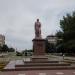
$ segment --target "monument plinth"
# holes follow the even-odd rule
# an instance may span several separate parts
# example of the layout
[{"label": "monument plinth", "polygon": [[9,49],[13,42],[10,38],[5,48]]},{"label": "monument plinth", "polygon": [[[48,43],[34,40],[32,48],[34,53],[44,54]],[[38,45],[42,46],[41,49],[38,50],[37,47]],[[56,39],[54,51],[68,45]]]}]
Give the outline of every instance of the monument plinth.
[{"label": "monument plinth", "polygon": [[33,42],[33,51],[34,51],[33,55],[45,55],[45,39],[34,39],[32,40]]}]

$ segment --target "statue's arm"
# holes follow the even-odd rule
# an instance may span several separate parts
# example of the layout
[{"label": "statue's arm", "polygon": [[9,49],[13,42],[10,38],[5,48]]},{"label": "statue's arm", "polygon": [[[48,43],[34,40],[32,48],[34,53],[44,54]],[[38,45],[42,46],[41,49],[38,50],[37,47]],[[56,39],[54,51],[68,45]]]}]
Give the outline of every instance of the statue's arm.
[{"label": "statue's arm", "polygon": [[39,25],[41,29],[41,22]]}]

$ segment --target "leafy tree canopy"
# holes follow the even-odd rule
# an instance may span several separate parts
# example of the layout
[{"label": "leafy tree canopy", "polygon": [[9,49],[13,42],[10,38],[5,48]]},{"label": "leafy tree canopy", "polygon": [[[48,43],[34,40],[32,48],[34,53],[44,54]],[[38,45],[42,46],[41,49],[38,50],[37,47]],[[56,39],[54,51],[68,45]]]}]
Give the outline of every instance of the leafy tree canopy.
[{"label": "leafy tree canopy", "polygon": [[62,20],[60,20],[60,26],[63,32],[63,37],[64,47],[67,49],[75,49],[75,12],[71,13],[73,14],[67,14],[65,17],[64,15]]}]

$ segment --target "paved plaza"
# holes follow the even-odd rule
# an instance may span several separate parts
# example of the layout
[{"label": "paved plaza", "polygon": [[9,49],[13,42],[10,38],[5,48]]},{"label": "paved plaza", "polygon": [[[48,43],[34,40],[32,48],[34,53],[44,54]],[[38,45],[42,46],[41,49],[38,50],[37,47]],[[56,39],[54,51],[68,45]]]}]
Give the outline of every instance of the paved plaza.
[{"label": "paved plaza", "polygon": [[[15,75],[75,75],[75,70],[68,70],[64,69],[66,70],[30,70],[26,71],[28,70],[24,71],[6,71],[0,72],[0,75],[12,75],[12,73]],[[18,64],[16,63],[21,64],[25,64],[21,61],[23,60],[14,60],[12,61],[4,68],[9,67],[10,69],[10,65],[12,68],[16,68],[14,67],[15,65],[13,64]],[[51,59],[54,60],[56,59],[57,61],[60,57],[61,58],[63,57],[55,56],[52,55],[51,57],[56,57],[54,59],[50,58],[51,61]],[[24,61],[30,61],[30,58],[24,58]],[[75,58],[73,59],[71,60],[75,60]],[[12,63],[13,65],[11,65]],[[65,58],[66,58],[66,57],[65,56]]]},{"label": "paved plaza", "polygon": [[30,71],[10,71],[4,72],[0,72],[0,75],[75,75],[75,70],[32,70]]}]

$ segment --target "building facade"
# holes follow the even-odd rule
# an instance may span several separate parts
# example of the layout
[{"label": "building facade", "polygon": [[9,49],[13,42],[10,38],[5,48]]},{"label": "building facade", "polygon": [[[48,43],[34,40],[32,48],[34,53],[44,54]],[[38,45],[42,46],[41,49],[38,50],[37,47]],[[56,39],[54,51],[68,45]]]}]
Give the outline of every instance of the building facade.
[{"label": "building facade", "polygon": [[50,43],[55,45],[57,42],[58,38],[57,37],[53,35],[50,35],[46,37],[46,38],[49,44]]},{"label": "building facade", "polygon": [[3,46],[5,43],[5,36],[1,34],[0,35],[0,46]]}]

